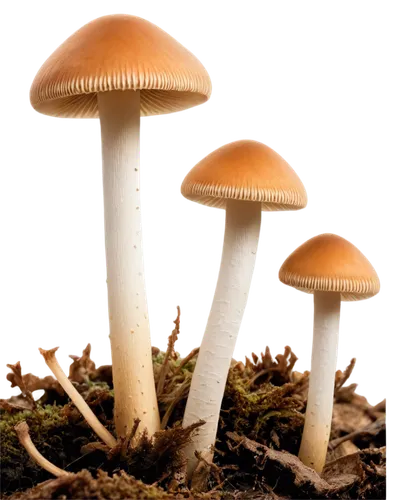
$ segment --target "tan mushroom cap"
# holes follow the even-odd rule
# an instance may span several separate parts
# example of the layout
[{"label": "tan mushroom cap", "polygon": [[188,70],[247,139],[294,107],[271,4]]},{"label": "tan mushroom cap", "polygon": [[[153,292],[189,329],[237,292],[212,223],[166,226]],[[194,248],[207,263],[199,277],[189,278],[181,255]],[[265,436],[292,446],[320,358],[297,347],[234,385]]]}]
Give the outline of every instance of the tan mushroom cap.
[{"label": "tan mushroom cap", "polygon": [[211,93],[211,84],[209,76],[205,69],[195,56],[168,34],[153,24],[141,18],[128,15],[113,15],[99,18],[84,26],[65,41],[47,60],[40,69],[32,84],[30,96],[32,106],[38,111],[44,114],[61,117],[92,118],[98,116],[96,93],[114,90],[141,90],[141,116],[170,113],[192,107],[207,101]]},{"label": "tan mushroom cap", "polygon": [[214,151],[198,163],[188,174],[184,180],[181,189],[182,194],[187,198],[205,205],[221,208],[225,208],[227,199],[232,199],[246,201],[262,202],[262,211],[294,210],[304,208],[307,203],[307,195],[304,187],[298,176],[285,160],[273,150],[260,142],[249,140],[241,140],[226,145]]},{"label": "tan mushroom cap", "polygon": [[317,291],[341,292],[341,300],[350,301],[365,299],[376,295],[380,289],[380,283],[377,273],[367,259],[353,244],[341,237],[333,234],[322,234],[307,241],[295,250],[284,262],[279,272],[279,278],[283,283],[309,293]]}]

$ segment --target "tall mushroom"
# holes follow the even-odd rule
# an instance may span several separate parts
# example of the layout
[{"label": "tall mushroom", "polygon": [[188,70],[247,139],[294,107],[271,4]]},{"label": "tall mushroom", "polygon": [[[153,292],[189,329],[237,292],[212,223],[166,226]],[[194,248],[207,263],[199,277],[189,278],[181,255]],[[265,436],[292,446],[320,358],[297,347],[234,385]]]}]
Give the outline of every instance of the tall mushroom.
[{"label": "tall mushroom", "polygon": [[199,162],[188,174],[182,184],[182,193],[186,198],[206,205],[226,209],[226,219],[224,243],[219,276],[214,298],[195,369],[182,425],[187,426],[199,420],[206,421],[187,449],[189,479],[196,466],[197,460],[194,454],[196,450],[210,458],[215,441],[222,399],[232,356],[246,304],[256,258],[262,211],[295,210],[305,207],[307,200],[305,189],[297,175],[284,159],[269,147],[256,141],[242,140],[221,147]]},{"label": "tall mushroom", "polygon": [[135,417],[141,420],[140,430],[147,429],[151,436],[159,427],[159,418],[152,366],[150,335],[144,276],[139,188],[139,144],[140,116],[169,113],[186,109],[205,102],[211,94],[211,83],[206,70],[192,54],[166,33],[146,20],[128,15],[104,16],[84,26],[64,42],[49,58],[40,69],[33,82],[30,95],[32,106],[41,113],[61,117],[89,118],[100,117],[102,141],[105,233],[110,333],[115,393],[115,423],[118,436],[124,436],[132,427]]},{"label": "tall mushroom", "polygon": [[340,310],[341,301],[353,301],[369,298],[378,293],[380,288],[379,278],[372,266],[366,258],[356,247],[346,240],[334,234],[322,234],[307,241],[294,251],[282,265],[279,275],[281,281],[302,291],[314,294],[314,326],[311,369],[305,422],[299,455],[304,464],[321,473],[325,463],[330,434],[333,404],[333,397],[338,345]]}]

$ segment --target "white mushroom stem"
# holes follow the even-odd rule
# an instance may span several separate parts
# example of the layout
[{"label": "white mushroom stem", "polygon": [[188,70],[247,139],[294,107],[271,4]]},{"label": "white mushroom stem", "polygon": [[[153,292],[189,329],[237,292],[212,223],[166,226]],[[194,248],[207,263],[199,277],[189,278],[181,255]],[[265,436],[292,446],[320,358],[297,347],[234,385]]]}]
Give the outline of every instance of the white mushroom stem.
[{"label": "white mushroom stem", "polygon": [[29,428],[28,424],[24,420],[14,427],[21,445],[23,446],[31,458],[40,466],[52,474],[57,477],[69,475],[69,473],[61,469],[53,464],[44,457],[37,449],[31,439],[29,433]]},{"label": "white mushroom stem", "polygon": [[338,347],[341,295],[336,292],[316,292],[314,294],[314,326],[311,369],[305,422],[299,454],[300,461],[320,473],[324,467],[330,435],[333,406],[334,389]]},{"label": "white mushroom stem", "polygon": [[202,419],[206,423],[198,429],[198,433],[186,449],[186,455],[188,459],[188,478],[190,479],[198,462],[194,452],[198,451],[207,459],[212,459],[221,405],[228,373],[247,300],[255,263],[261,222],[261,203],[228,200],[226,208],[226,221],[223,251],[218,281],[213,302],[193,376],[183,421],[184,428]]},{"label": "white mushroom stem", "polygon": [[101,423],[83,398],[75,388],[59,364],[55,354],[58,348],[54,348],[50,350],[44,350],[40,348],[38,349],[43,356],[47,365],[50,369],[58,381],[95,433],[112,449],[117,443],[115,439],[111,434]]},{"label": "white mushroom stem", "polygon": [[124,437],[131,431],[136,417],[140,419],[139,432],[146,429],[151,437],[159,428],[160,424],[153,371],[150,334],[145,285],[140,205],[139,178],[140,100],[140,91],[112,91],[98,93],[98,106],[101,125],[102,146],[105,231],[109,315],[115,401],[114,416],[118,437]]}]

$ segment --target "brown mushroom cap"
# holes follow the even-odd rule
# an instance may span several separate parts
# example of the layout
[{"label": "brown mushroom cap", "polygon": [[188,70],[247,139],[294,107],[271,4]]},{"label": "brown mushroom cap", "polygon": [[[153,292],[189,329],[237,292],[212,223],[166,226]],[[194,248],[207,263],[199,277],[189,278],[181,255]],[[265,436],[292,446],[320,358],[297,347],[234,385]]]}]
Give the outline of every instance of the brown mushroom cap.
[{"label": "brown mushroom cap", "polygon": [[184,180],[181,189],[182,195],[193,201],[219,208],[225,208],[227,199],[261,202],[263,211],[294,210],[304,208],[307,203],[307,195],[304,187],[298,176],[285,160],[273,150],[262,143],[250,140],[240,140],[226,145],[214,151],[198,163],[188,174]]},{"label": "brown mushroom cap", "polygon": [[192,54],[173,38],[155,25],[141,18],[128,15],[113,15],[99,18],[84,26],[65,41],[47,60],[40,69],[32,84],[30,96],[32,106],[38,111],[44,114],[62,117],[91,118],[98,116],[96,93],[113,90],[141,90],[141,116],[169,113],[192,107],[207,101],[211,93],[211,84],[209,76],[202,64]]},{"label": "brown mushroom cap", "polygon": [[284,262],[279,272],[279,279],[284,283],[305,292],[311,293],[315,291],[340,292],[342,300],[348,301],[365,299],[376,295],[380,289],[380,283],[377,273],[367,259],[353,244],[341,237],[333,234],[322,234],[307,241],[295,250]]}]

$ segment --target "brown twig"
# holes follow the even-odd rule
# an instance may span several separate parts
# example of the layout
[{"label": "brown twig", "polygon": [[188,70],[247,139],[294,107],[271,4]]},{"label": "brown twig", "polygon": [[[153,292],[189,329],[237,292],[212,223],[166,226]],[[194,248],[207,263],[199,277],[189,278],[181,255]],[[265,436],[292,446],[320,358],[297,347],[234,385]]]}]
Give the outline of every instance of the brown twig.
[{"label": "brown twig", "polygon": [[181,361],[177,368],[175,369],[174,374],[178,374],[185,365],[199,353],[200,348],[195,348],[184,358]]},{"label": "brown twig", "polygon": [[382,413],[386,413],[386,399],[384,399],[376,405],[375,406],[366,408],[365,411],[370,418],[374,421],[378,420],[381,416]]},{"label": "brown twig", "polygon": [[189,391],[189,389],[191,381],[190,379],[186,379],[181,385],[177,391],[174,398],[170,403],[162,419],[161,425],[161,429],[165,429],[168,423],[169,419],[172,414],[173,411],[176,406],[182,399],[185,393]]},{"label": "brown twig", "polygon": [[192,492],[199,493],[204,493],[207,488],[207,484],[210,472],[212,472],[219,485],[221,482],[219,468],[212,461],[213,455],[213,451],[203,452],[203,454],[195,450],[195,456],[198,461],[191,478],[191,482],[190,486]]},{"label": "brown twig", "polygon": [[174,321],[175,327],[168,339],[168,346],[160,372],[159,377],[157,388],[157,396],[161,396],[163,392],[165,383],[166,376],[168,371],[168,365],[170,358],[176,358],[176,354],[174,348],[174,346],[180,332],[180,315],[181,311],[179,306],[177,306],[177,317]]},{"label": "brown twig", "polygon": [[339,370],[336,373],[335,387],[334,396],[336,397],[337,394],[339,390],[343,387],[344,383],[348,380],[355,366],[356,360],[356,358],[352,358],[349,365],[347,367],[343,373]]},{"label": "brown twig", "polygon": [[138,428],[140,423],[140,419],[138,418],[136,418],[132,427],[131,431],[127,440],[128,445],[128,449],[132,449],[133,447],[133,440],[136,435],[137,431]]},{"label": "brown twig", "polygon": [[10,370],[6,376],[7,383],[12,387],[17,387],[20,391],[22,396],[32,409],[36,408],[36,403],[35,399],[33,395],[33,391],[27,385],[27,381],[30,379],[23,372],[23,368],[22,361],[18,358],[15,362],[6,364],[6,368]]},{"label": "brown twig", "polygon": [[89,343],[83,351],[81,356],[71,355],[69,356],[73,361],[69,369],[69,379],[79,383],[88,382],[91,373],[95,372],[96,368],[95,363],[91,360],[90,356],[91,352],[91,344]]},{"label": "brown twig", "polygon": [[354,431],[346,435],[335,439],[329,442],[329,450],[332,451],[338,447],[341,444],[349,440],[353,440],[356,438],[366,436],[375,436],[382,430],[386,427],[385,419],[381,418],[363,428],[359,430]]}]

